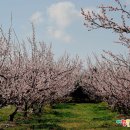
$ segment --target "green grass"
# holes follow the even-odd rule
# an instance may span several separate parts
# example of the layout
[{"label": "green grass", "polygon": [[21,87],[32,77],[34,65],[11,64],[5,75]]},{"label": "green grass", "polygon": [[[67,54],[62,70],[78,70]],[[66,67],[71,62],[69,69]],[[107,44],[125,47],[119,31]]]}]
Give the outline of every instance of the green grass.
[{"label": "green grass", "polygon": [[15,107],[10,105],[9,105],[5,107],[4,106],[1,110],[0,108],[0,121],[4,121],[7,120],[8,116],[14,111]]},{"label": "green grass", "polygon": [[48,106],[47,105],[44,109],[44,113],[38,116],[34,115],[31,115],[26,119],[23,118],[21,113],[18,113],[15,119],[15,123],[11,123],[7,121],[9,115],[12,110],[13,112],[14,107],[10,106],[4,108],[0,110],[0,116],[1,118],[0,123],[0,127],[3,128],[5,129],[3,130],[124,130],[122,129],[126,130],[130,128],[125,128],[116,124],[115,122],[117,118],[118,114],[110,111],[105,103],[101,103],[95,104],[89,103],[85,104],[81,103],[83,104],[58,104],[54,106],[51,108]]}]

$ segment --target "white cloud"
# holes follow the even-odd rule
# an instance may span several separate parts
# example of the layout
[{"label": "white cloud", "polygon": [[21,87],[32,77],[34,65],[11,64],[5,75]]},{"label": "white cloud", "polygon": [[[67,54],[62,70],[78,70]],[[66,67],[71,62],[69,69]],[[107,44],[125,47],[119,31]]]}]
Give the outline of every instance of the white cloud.
[{"label": "white cloud", "polygon": [[49,20],[50,20],[52,24],[51,23],[51,27],[48,28],[48,32],[53,38],[64,41],[64,42],[68,42],[67,43],[72,41],[72,37],[67,33],[67,29],[74,21],[80,17],[80,10],[77,10],[75,6],[72,2],[67,1],[63,1],[61,2],[60,2],[53,4],[48,8],[47,13],[48,11]]},{"label": "white cloud", "polygon": [[43,14],[40,12],[38,11],[33,14],[32,15],[30,18],[30,21],[36,25],[38,25],[42,23],[43,21]]},{"label": "white cloud", "polygon": [[49,27],[48,29],[48,33],[53,37],[56,39],[62,40],[63,41],[67,43],[71,42],[72,39],[71,36],[70,36],[64,32],[64,31],[59,29],[59,30],[52,27]]},{"label": "white cloud", "polygon": [[73,20],[74,20],[78,17],[79,17],[80,12],[77,10],[76,11],[75,5],[71,2],[59,2],[55,4],[53,4],[48,8],[48,12],[50,19],[54,22],[55,22],[56,25],[61,28],[65,28],[71,24]]}]

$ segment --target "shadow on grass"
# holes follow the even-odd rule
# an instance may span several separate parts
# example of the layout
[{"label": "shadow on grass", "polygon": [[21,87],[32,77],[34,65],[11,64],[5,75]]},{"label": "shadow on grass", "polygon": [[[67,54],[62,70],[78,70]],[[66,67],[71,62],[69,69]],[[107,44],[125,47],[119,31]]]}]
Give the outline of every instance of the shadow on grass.
[{"label": "shadow on grass", "polygon": [[75,114],[70,113],[72,112],[63,112],[53,111],[52,114],[59,118],[64,118],[62,117],[67,118],[73,118],[78,116]]},{"label": "shadow on grass", "polygon": [[19,119],[16,123],[20,125],[24,125],[27,124],[27,128],[31,128],[29,129],[34,130],[45,129],[52,130],[56,130],[54,129],[59,130],[64,130],[64,128],[63,128],[59,126],[58,127],[58,122],[60,122],[60,120],[58,119],[47,119],[45,118],[46,119],[42,118],[38,117],[40,118],[36,117],[38,118],[35,117],[31,119],[20,120]]},{"label": "shadow on grass", "polygon": [[44,129],[51,130],[64,130],[66,129],[62,127],[57,124],[62,121],[62,118],[68,118],[75,117],[77,116],[69,112],[59,112],[54,110],[54,112],[53,110],[50,114],[54,115],[56,117],[54,118],[48,118],[46,114],[47,113],[43,113],[46,115],[44,116],[33,116],[32,118],[28,119],[21,120],[17,120],[16,123],[20,125],[24,125],[26,124],[28,128],[30,128],[32,130]]},{"label": "shadow on grass", "polygon": [[51,123],[47,123],[45,124],[39,124],[31,125],[30,128],[32,130],[47,129],[50,130],[65,130],[65,128],[61,127],[56,124]]},{"label": "shadow on grass", "polygon": [[106,117],[101,117],[93,118],[93,121],[105,121],[112,120],[112,116],[104,116]]},{"label": "shadow on grass", "polygon": [[69,109],[74,107],[75,103],[71,103],[67,104],[68,103],[64,104],[66,103],[59,103],[61,104],[57,104],[53,106],[53,109]]},{"label": "shadow on grass", "polygon": [[96,111],[101,111],[108,110],[108,107],[106,106],[96,106],[98,107],[94,107],[93,110]]},{"label": "shadow on grass", "polygon": [[[62,119],[65,118],[69,118],[76,117],[76,115],[71,113],[72,112],[59,112],[59,111],[54,109],[54,110],[49,113],[51,115],[55,116],[54,117],[54,118],[47,116],[48,114],[46,113],[43,114],[45,115],[37,116],[33,115],[32,117],[22,120],[21,119],[17,120],[16,121],[17,124],[20,125],[27,125],[27,128],[31,128],[29,129],[34,130],[44,129],[51,130],[64,130],[66,129],[58,125],[59,122],[62,122]],[[61,108],[61,110],[64,106],[64,104],[61,104],[56,106],[57,108]],[[72,106],[70,105],[66,105],[67,107],[65,108],[68,108]]]}]

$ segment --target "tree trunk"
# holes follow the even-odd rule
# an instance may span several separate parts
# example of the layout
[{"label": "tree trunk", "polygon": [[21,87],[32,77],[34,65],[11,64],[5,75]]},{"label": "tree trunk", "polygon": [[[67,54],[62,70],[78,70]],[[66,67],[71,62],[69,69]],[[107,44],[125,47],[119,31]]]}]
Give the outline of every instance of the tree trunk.
[{"label": "tree trunk", "polygon": [[14,118],[17,112],[18,108],[17,106],[15,110],[12,114],[9,115],[9,121],[13,121],[12,122],[14,121]]},{"label": "tree trunk", "polygon": [[38,113],[41,114],[42,112],[42,105],[40,105],[38,109]]},{"label": "tree trunk", "polygon": [[28,103],[26,102],[25,102],[24,111],[24,117],[27,117]]}]

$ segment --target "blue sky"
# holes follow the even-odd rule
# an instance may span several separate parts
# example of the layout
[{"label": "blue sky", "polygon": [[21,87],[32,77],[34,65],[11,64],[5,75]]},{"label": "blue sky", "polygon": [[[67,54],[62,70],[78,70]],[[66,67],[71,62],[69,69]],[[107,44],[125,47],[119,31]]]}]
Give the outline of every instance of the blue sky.
[{"label": "blue sky", "polygon": [[88,56],[92,56],[92,53],[99,55],[102,53],[102,50],[110,50],[115,53],[122,53],[126,54],[126,50],[125,47],[113,42],[118,40],[118,38],[116,34],[111,31],[101,29],[99,30],[90,31],[88,32],[84,25],[83,26],[84,21],[83,17],[79,14],[81,13],[80,9],[82,8],[92,10],[93,8],[96,12],[97,10],[97,6],[102,4],[100,3],[107,4],[111,4],[115,1],[113,0],[1,0],[0,3],[0,23],[6,31],[10,25],[10,21],[11,11],[13,15],[13,26],[20,40],[22,39],[26,39],[26,37],[31,35],[31,22],[33,22],[36,28],[36,34],[37,40],[39,40],[43,41],[47,44],[52,44],[52,48],[55,55],[55,57],[59,57],[64,54],[65,51],[71,55],[71,56],[75,56],[77,54],[82,58],[84,59]]}]

